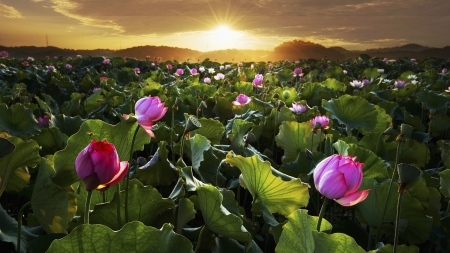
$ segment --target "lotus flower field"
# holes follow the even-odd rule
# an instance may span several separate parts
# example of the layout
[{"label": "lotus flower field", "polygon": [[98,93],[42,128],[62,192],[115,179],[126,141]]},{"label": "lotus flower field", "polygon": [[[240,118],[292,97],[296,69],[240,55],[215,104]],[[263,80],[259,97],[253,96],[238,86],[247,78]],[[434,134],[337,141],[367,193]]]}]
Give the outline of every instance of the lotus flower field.
[{"label": "lotus flower field", "polygon": [[160,61],[81,56],[65,59],[58,57],[14,59],[5,52],[0,58],[0,252],[272,252],[403,252],[450,252],[450,87],[449,61],[438,59],[419,61],[407,58],[389,60],[362,55],[358,58],[340,62],[330,62],[325,59],[271,62],[215,62],[208,59],[196,62]]}]

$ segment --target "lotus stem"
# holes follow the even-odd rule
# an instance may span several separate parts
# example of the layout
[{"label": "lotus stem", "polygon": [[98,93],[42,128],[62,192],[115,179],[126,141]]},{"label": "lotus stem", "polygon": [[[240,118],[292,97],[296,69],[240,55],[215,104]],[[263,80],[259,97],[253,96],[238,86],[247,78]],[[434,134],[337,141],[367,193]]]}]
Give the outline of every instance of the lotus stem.
[{"label": "lotus stem", "polygon": [[84,224],[89,224],[89,216],[90,206],[92,194],[92,190],[88,190],[87,193],[86,201],[85,205],[84,216]]},{"label": "lotus stem", "polygon": [[380,235],[381,228],[383,224],[384,218],[386,213],[387,205],[388,205],[391,193],[392,185],[397,171],[397,167],[399,162],[399,158],[401,145],[402,141],[398,141],[397,147],[396,158],[395,166],[393,172],[390,183],[389,184],[388,191],[386,199],[383,210],[383,212],[380,223],[377,229],[376,242],[375,240],[376,245],[378,243],[378,239]]},{"label": "lotus stem", "polygon": [[397,211],[397,215],[395,225],[394,245],[393,249],[393,253],[395,253],[397,252],[398,238],[398,234],[399,224],[401,209],[401,205],[403,193],[405,186],[401,185],[398,200]]},{"label": "lotus stem", "polygon": [[324,197],[324,201],[321,208],[318,219],[317,227],[317,231],[320,232],[321,223],[324,215],[325,213],[326,208],[328,204],[329,200],[328,198]]},{"label": "lotus stem", "polygon": [[[128,196],[130,176],[131,164],[132,160],[133,148],[136,137],[140,126],[138,124],[136,128],[137,129],[135,129],[131,144],[129,155],[129,166],[127,174],[126,182],[125,197],[125,223],[128,223],[129,218],[128,215]],[[120,202],[119,203],[120,205]]]},{"label": "lotus stem", "polygon": [[201,246],[202,238],[205,231],[206,229],[207,231],[207,229],[206,225],[204,225],[201,230],[197,241],[197,244],[195,248],[195,253],[199,252],[199,250]]},{"label": "lotus stem", "polygon": [[21,241],[21,233],[22,219],[23,213],[26,207],[28,207],[31,203],[31,201],[29,201],[23,205],[19,211],[18,216],[18,223],[17,240],[17,244],[16,251],[19,253],[20,253]]},{"label": "lotus stem", "polygon": [[117,189],[115,193],[115,196],[117,200],[117,212],[118,226],[119,230],[122,226],[121,221],[121,205],[120,188],[120,184],[121,183],[117,184]]}]

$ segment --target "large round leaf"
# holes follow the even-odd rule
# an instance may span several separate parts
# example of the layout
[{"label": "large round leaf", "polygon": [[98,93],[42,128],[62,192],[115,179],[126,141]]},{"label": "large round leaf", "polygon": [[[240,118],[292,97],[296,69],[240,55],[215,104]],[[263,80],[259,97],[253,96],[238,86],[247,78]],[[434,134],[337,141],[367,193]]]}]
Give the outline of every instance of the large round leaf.
[{"label": "large round leaf", "polygon": [[245,158],[241,156],[232,157],[231,151],[226,158],[226,162],[233,166],[238,167],[241,172],[241,179],[254,198],[262,201],[272,213],[279,213],[287,216],[296,210],[307,205],[309,200],[308,185],[301,182],[301,180],[297,178],[290,181],[284,181],[279,177],[273,174],[271,166],[269,162],[263,161],[256,155],[251,157]]},{"label": "large round leaf", "polygon": [[[318,217],[314,217],[307,214],[307,210],[303,209],[299,209],[288,216],[288,221],[283,227],[283,231],[280,237],[279,242],[275,248],[275,252],[280,253],[287,252],[285,253],[296,252],[304,252],[313,253],[315,248],[313,234],[311,232],[317,228]],[[320,231],[331,230],[332,226],[327,220],[323,219],[322,221]]]},{"label": "large round leaf", "polygon": [[[169,209],[173,209],[175,206],[174,201],[171,199],[162,198],[161,194],[156,189],[149,186],[143,186],[142,183],[135,179],[130,181],[129,190],[128,192],[129,196],[128,202],[129,218],[130,221],[139,221],[147,225],[151,225],[159,216],[162,213]],[[118,199],[117,201],[116,195],[111,202],[103,204],[96,205],[89,218],[91,224],[100,224],[105,225],[115,230],[121,229],[118,227],[117,210]],[[125,224],[125,210],[124,208],[125,192],[121,192],[121,225]]]},{"label": "large round leaf", "polygon": [[443,195],[448,198],[450,198],[450,169],[445,169],[445,170],[439,173],[440,179],[440,187],[439,189],[442,194]]},{"label": "large round leaf", "polygon": [[389,174],[386,166],[383,162],[383,160],[379,158],[376,154],[369,150],[360,147],[355,144],[349,144],[348,154],[353,157],[356,156],[358,162],[364,163],[363,169],[363,176],[376,179],[384,179],[389,178]]},{"label": "large round leaf", "polygon": [[221,193],[213,186],[198,186],[197,190],[199,205],[203,218],[205,222],[205,226],[214,232],[226,237],[232,238],[242,242],[248,242],[252,240],[251,234],[247,231],[243,225],[243,222],[241,218],[231,213],[222,205],[223,197]]},{"label": "large round leaf", "polygon": [[319,143],[325,138],[324,134],[320,131],[314,134],[312,125],[309,121],[307,122],[298,123],[294,121],[285,121],[281,123],[279,134],[275,138],[278,147],[280,147],[284,150],[284,154],[282,158],[283,163],[293,162],[297,158],[299,153],[303,152],[307,149],[314,151],[316,150]]},{"label": "large round leaf", "polygon": [[8,108],[6,104],[0,104],[0,132],[4,131],[10,134],[15,136],[19,136],[23,134],[35,135],[40,132],[40,128],[36,119],[33,115],[32,110],[26,107],[22,104],[15,104]]},{"label": "large round leaf", "polygon": [[74,216],[77,210],[76,195],[72,187],[69,186],[62,188],[55,184],[50,178],[55,172],[52,162],[46,158],[42,158],[31,201],[33,212],[41,225],[47,233],[67,233],[67,226]]},{"label": "large round leaf", "polygon": [[336,119],[341,123],[352,129],[357,128],[363,128],[367,131],[370,132],[374,130],[377,124],[377,115],[378,113],[374,105],[370,103],[363,98],[349,95],[345,95],[336,99],[332,99],[328,101],[322,99],[322,107],[330,113],[331,118]]},{"label": "large round leaf", "polygon": [[312,231],[314,239],[315,246],[315,252],[328,253],[365,253],[366,251],[361,248],[356,242],[353,238],[345,234],[340,233],[328,234],[324,233],[320,233],[316,231]]},{"label": "large round leaf", "polygon": [[176,252],[185,253],[193,253],[192,245],[188,239],[180,235],[173,232],[173,226],[169,224],[164,224],[160,230],[155,228],[146,226],[139,222],[129,222],[119,231],[114,231],[107,227],[102,225],[82,225],[77,227],[67,236],[53,242],[47,252],[52,253],[59,253],[96,252],[100,253],[115,252],[140,252],[145,253],[149,252],[160,253],[171,253]]},{"label": "large round leaf", "polygon": [[15,146],[14,150],[8,154],[0,158],[0,197],[7,186],[9,180],[13,175],[17,169],[21,169],[22,166],[35,167],[40,162],[39,151],[39,147],[37,143],[33,140],[25,142],[21,139],[17,137],[12,136],[5,139]]}]

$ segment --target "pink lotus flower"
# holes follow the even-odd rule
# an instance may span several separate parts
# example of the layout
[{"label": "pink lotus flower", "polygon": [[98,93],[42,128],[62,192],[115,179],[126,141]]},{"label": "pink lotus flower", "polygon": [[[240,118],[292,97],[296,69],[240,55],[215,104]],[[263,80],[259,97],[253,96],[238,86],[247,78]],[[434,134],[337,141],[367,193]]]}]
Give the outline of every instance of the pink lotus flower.
[{"label": "pink lotus flower", "polygon": [[313,177],[316,189],[323,195],[329,199],[333,199],[342,206],[352,206],[365,200],[369,193],[370,189],[368,190],[357,191],[362,182],[362,171],[363,163],[355,162],[357,157],[344,156],[335,154],[324,159],[315,168]]},{"label": "pink lotus flower", "polygon": [[402,88],[406,86],[408,84],[404,82],[406,81],[401,80],[397,80],[396,82],[395,80],[394,86],[397,88]]},{"label": "pink lotus flower", "polygon": [[104,59],[103,62],[103,64],[110,64],[110,62],[111,64],[110,59]]},{"label": "pink lotus flower", "polygon": [[178,75],[183,75],[184,73],[183,69],[179,68],[178,68],[175,73],[175,75],[180,76]]},{"label": "pink lotus flower", "polygon": [[219,70],[224,70],[225,67],[222,65],[220,67],[219,65]]},{"label": "pink lotus flower", "polygon": [[368,79],[364,79],[360,82],[362,82],[363,86],[365,86],[371,83],[370,82]]},{"label": "pink lotus flower", "polygon": [[252,99],[244,94],[239,94],[236,99],[236,100],[231,103],[234,105],[239,106],[243,106],[251,102]]},{"label": "pink lotus flower", "polygon": [[174,67],[170,64],[167,64],[166,67],[166,68],[170,70]]},{"label": "pink lotus flower", "polygon": [[135,115],[137,120],[139,124],[146,132],[149,136],[154,138],[155,136],[151,130],[154,123],[159,120],[164,116],[168,109],[167,107],[164,107],[164,103],[161,103],[160,98],[156,96],[152,97],[148,97],[142,98],[137,101],[135,107]]},{"label": "pink lotus flower", "polygon": [[7,51],[0,51],[0,58],[7,58],[8,56],[9,55]]},{"label": "pink lotus flower", "polygon": [[447,73],[448,71],[448,69],[447,68],[443,68],[441,72],[443,74]]},{"label": "pink lotus flower", "polygon": [[293,73],[294,71],[294,77],[301,75],[302,75],[302,69],[301,68],[298,68],[294,69]]},{"label": "pink lotus flower", "polygon": [[100,77],[100,82],[103,81],[109,80],[107,79],[109,78],[105,76],[101,76],[103,77]]},{"label": "pink lotus flower", "polygon": [[72,60],[72,57],[68,57],[67,60]]},{"label": "pink lotus flower", "polygon": [[72,65],[68,64],[66,64],[65,67],[67,69],[71,69],[72,67]]},{"label": "pink lotus flower", "polygon": [[307,106],[303,104],[297,103],[299,102],[294,102],[292,105],[291,109],[290,107],[289,109],[296,114],[300,114],[306,112],[307,110]]},{"label": "pink lotus flower", "polygon": [[23,61],[22,64],[23,66],[28,67],[29,66],[29,62],[27,61]]},{"label": "pink lotus flower", "polygon": [[120,162],[117,152],[113,144],[108,143],[106,140],[102,141],[93,140],[90,144],[79,153],[75,161],[75,170],[79,178],[84,181],[87,190],[90,191],[96,189],[102,191],[106,190],[110,186],[114,185],[120,182],[125,176],[129,166],[128,162]]},{"label": "pink lotus flower", "polygon": [[55,67],[51,65],[47,66],[48,71],[52,72],[53,71],[55,70]]},{"label": "pink lotus flower", "polygon": [[101,90],[101,88],[97,87],[96,87],[91,91],[95,92],[99,90]]},{"label": "pink lotus flower", "polygon": [[205,77],[204,79],[204,83],[210,84],[211,83],[211,79],[209,77]]},{"label": "pink lotus flower", "polygon": [[329,120],[330,119],[326,116],[316,116],[315,118],[311,119],[311,123],[314,128],[316,128],[318,123],[320,126],[318,127],[323,128],[328,128]]},{"label": "pink lotus flower", "polygon": [[259,88],[263,88],[263,85],[262,85],[264,77],[262,74],[256,74],[254,79],[252,83],[254,87]]},{"label": "pink lotus flower", "polygon": [[198,75],[198,72],[196,68],[192,68],[190,71],[191,75]]},{"label": "pink lotus flower", "polygon": [[38,125],[42,128],[48,127],[49,125],[49,121],[50,119],[48,115],[44,115],[43,117],[39,117],[38,120]]},{"label": "pink lotus flower", "polygon": [[46,60],[49,60],[51,58],[48,56],[46,56]]},{"label": "pink lotus flower", "polygon": [[225,77],[225,75],[221,73],[219,73],[215,75],[214,78],[216,80],[223,80]]}]

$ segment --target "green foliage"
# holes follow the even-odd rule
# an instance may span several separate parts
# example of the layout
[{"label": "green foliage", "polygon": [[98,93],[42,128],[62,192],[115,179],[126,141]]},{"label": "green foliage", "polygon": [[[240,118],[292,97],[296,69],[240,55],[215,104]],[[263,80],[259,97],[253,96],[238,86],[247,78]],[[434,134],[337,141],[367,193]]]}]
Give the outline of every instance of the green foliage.
[{"label": "green foliage", "polygon": [[[141,252],[170,253],[174,252],[187,253],[193,253],[192,244],[184,237],[178,234],[173,231],[173,226],[169,224],[164,224],[160,230],[155,228],[146,226],[138,221],[128,223],[119,231],[114,231],[107,227],[102,225],[81,225],[76,228],[67,236],[59,240],[55,240],[51,245],[47,252],[52,253],[57,253],[62,252],[66,253],[85,252],[112,252],[116,251],[125,252]],[[134,239],[130,241],[130,236]]]}]

